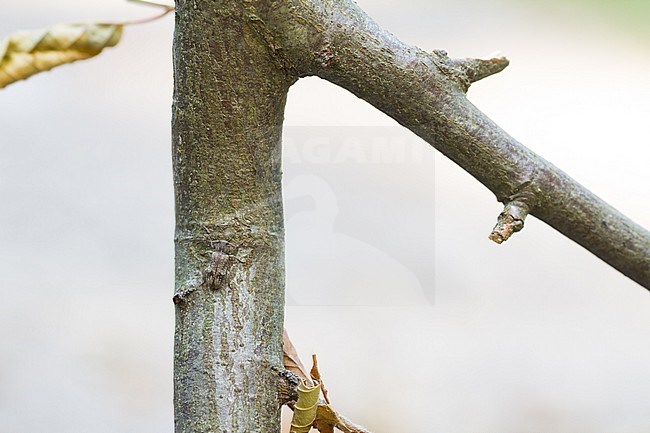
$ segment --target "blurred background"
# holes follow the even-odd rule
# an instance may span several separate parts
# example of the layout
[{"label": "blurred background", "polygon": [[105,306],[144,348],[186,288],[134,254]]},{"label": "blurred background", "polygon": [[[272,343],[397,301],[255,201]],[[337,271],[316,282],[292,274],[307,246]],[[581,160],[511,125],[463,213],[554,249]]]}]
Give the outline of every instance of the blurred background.
[{"label": "blurred background", "polygon": [[[304,360],[317,351],[334,406],[375,433],[399,431],[461,433],[642,433],[650,427],[650,293],[532,217],[524,230],[500,247],[486,239],[502,207],[489,191],[418,138],[349,93],[317,78],[301,80],[291,91],[287,107],[284,156],[287,223],[287,327]],[[59,68],[0,91],[0,429],[12,433],[99,432],[172,433],[173,196],[170,149],[171,61],[172,17],[147,25],[128,28],[120,45],[91,60]],[[647,123],[650,116],[650,2],[601,0],[514,1],[358,0],[368,13],[402,40],[428,50],[445,49],[454,57],[485,56],[497,50],[511,58],[510,68],[471,87],[469,98],[513,135],[640,224],[650,228],[650,142]],[[74,21],[118,21],[152,16],[157,11],[116,0],[27,0],[3,4],[0,35]],[[519,288],[507,283],[513,279],[527,281]]]}]

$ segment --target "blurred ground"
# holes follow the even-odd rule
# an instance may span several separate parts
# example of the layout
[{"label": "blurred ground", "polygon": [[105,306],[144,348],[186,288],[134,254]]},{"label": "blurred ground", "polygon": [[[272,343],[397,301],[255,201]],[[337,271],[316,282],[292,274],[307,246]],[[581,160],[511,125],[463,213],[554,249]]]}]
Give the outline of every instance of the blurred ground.
[{"label": "blurred ground", "polygon": [[[650,320],[649,293],[533,218],[507,245],[497,246],[486,239],[501,207],[482,186],[407,131],[350,94],[318,79],[305,79],[291,90],[286,116],[285,199],[287,206],[287,326],[304,359],[316,350],[336,408],[376,432],[517,433],[642,433],[650,426]],[[0,295],[0,430],[14,433],[103,432],[172,433],[173,207],[169,129],[171,97],[171,44],[172,18],[128,30],[121,45],[92,60],[61,68],[4,89],[0,95]],[[470,99],[509,132],[641,224],[650,227],[647,119],[650,114],[648,7],[646,2],[568,1],[482,1],[366,0],[358,2],[379,22],[407,42],[429,49],[444,48],[454,57],[481,56],[499,50],[513,61],[507,70],[470,88]],[[3,4],[0,33],[88,19],[119,20],[149,15],[148,9],[110,0],[28,1]],[[524,289],[508,286],[505,277],[528,281]]]}]

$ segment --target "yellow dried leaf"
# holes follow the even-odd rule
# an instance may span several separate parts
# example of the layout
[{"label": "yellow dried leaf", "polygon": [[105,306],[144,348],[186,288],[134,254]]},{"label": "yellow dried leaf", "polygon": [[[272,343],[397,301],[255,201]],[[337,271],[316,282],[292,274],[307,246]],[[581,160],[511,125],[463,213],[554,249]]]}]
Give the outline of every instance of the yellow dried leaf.
[{"label": "yellow dried leaf", "polygon": [[92,57],[100,53],[104,48],[115,46],[119,41],[121,37],[123,26],[119,24],[67,24],[57,25],[45,30],[30,32],[17,32],[0,42],[0,89],[16,81],[25,79],[37,73],[49,70],[57,66]]},{"label": "yellow dried leaf", "polygon": [[320,384],[317,382],[312,386],[307,385],[303,380],[298,388],[298,399],[294,407],[294,411],[291,423],[290,433],[308,433],[310,430],[312,425],[316,419],[316,415],[318,407],[318,403],[320,392]]}]

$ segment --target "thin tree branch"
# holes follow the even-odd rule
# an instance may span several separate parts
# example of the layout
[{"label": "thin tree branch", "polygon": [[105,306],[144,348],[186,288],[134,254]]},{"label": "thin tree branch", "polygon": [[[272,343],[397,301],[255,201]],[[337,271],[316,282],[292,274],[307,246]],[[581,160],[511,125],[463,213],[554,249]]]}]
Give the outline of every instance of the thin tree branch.
[{"label": "thin tree branch", "polygon": [[523,218],[530,213],[565,235],[646,288],[650,289],[650,233],[626,217],[550,163],[520,144],[466,99],[465,93],[472,82],[497,72],[507,66],[507,60],[501,58],[489,60],[453,60],[444,51],[426,52],[416,47],[405,44],[381,28],[350,0],[333,1],[325,0],[278,0],[272,2],[257,0],[251,10],[258,33],[267,41],[287,70],[299,76],[315,75],[337,84],[373,105],[418,135],[459,165],[492,191],[505,207],[490,238],[501,243],[523,226]]}]

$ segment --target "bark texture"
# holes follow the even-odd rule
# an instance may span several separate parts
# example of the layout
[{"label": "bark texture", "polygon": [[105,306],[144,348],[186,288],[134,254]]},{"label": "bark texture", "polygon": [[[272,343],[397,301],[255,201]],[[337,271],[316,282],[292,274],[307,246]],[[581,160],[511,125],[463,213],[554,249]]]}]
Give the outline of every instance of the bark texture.
[{"label": "bark texture", "polygon": [[279,431],[279,403],[282,379],[282,340],[284,288],[284,237],[281,196],[281,130],[287,90],[301,76],[316,75],[350,90],[419,135],[478,179],[506,205],[490,238],[500,243],[522,228],[527,213],[538,217],[645,287],[650,289],[650,234],[504,132],[466,99],[465,94],[471,83],[504,69],[507,59],[450,59],[442,50],[429,53],[403,43],[377,25],[350,0],[177,0],[174,54],[173,158],[176,206],[176,250],[175,423],[177,432],[270,433]]},{"label": "bark texture", "polygon": [[174,57],[175,79],[173,114],[173,153],[176,211],[176,285],[174,299],[176,315],[174,391],[176,431],[184,433],[266,433],[279,431],[279,379],[282,367],[282,339],[284,296],[284,238],[281,193],[281,130],[287,90],[293,80],[284,71],[266,42],[255,30],[242,1],[177,1]]},{"label": "bark texture", "polygon": [[405,44],[381,28],[351,1],[312,0],[307,2],[292,0],[256,1],[256,11],[277,48],[299,76],[316,75],[341,86],[373,105],[418,135],[462,167],[493,192],[505,207],[490,238],[500,243],[522,228],[527,213],[536,216],[646,288],[650,289],[650,233],[626,217],[557,168],[516,141],[466,99],[465,94],[471,83],[499,71],[508,65],[505,59],[478,60],[474,59],[453,60],[443,51],[428,52]]}]

